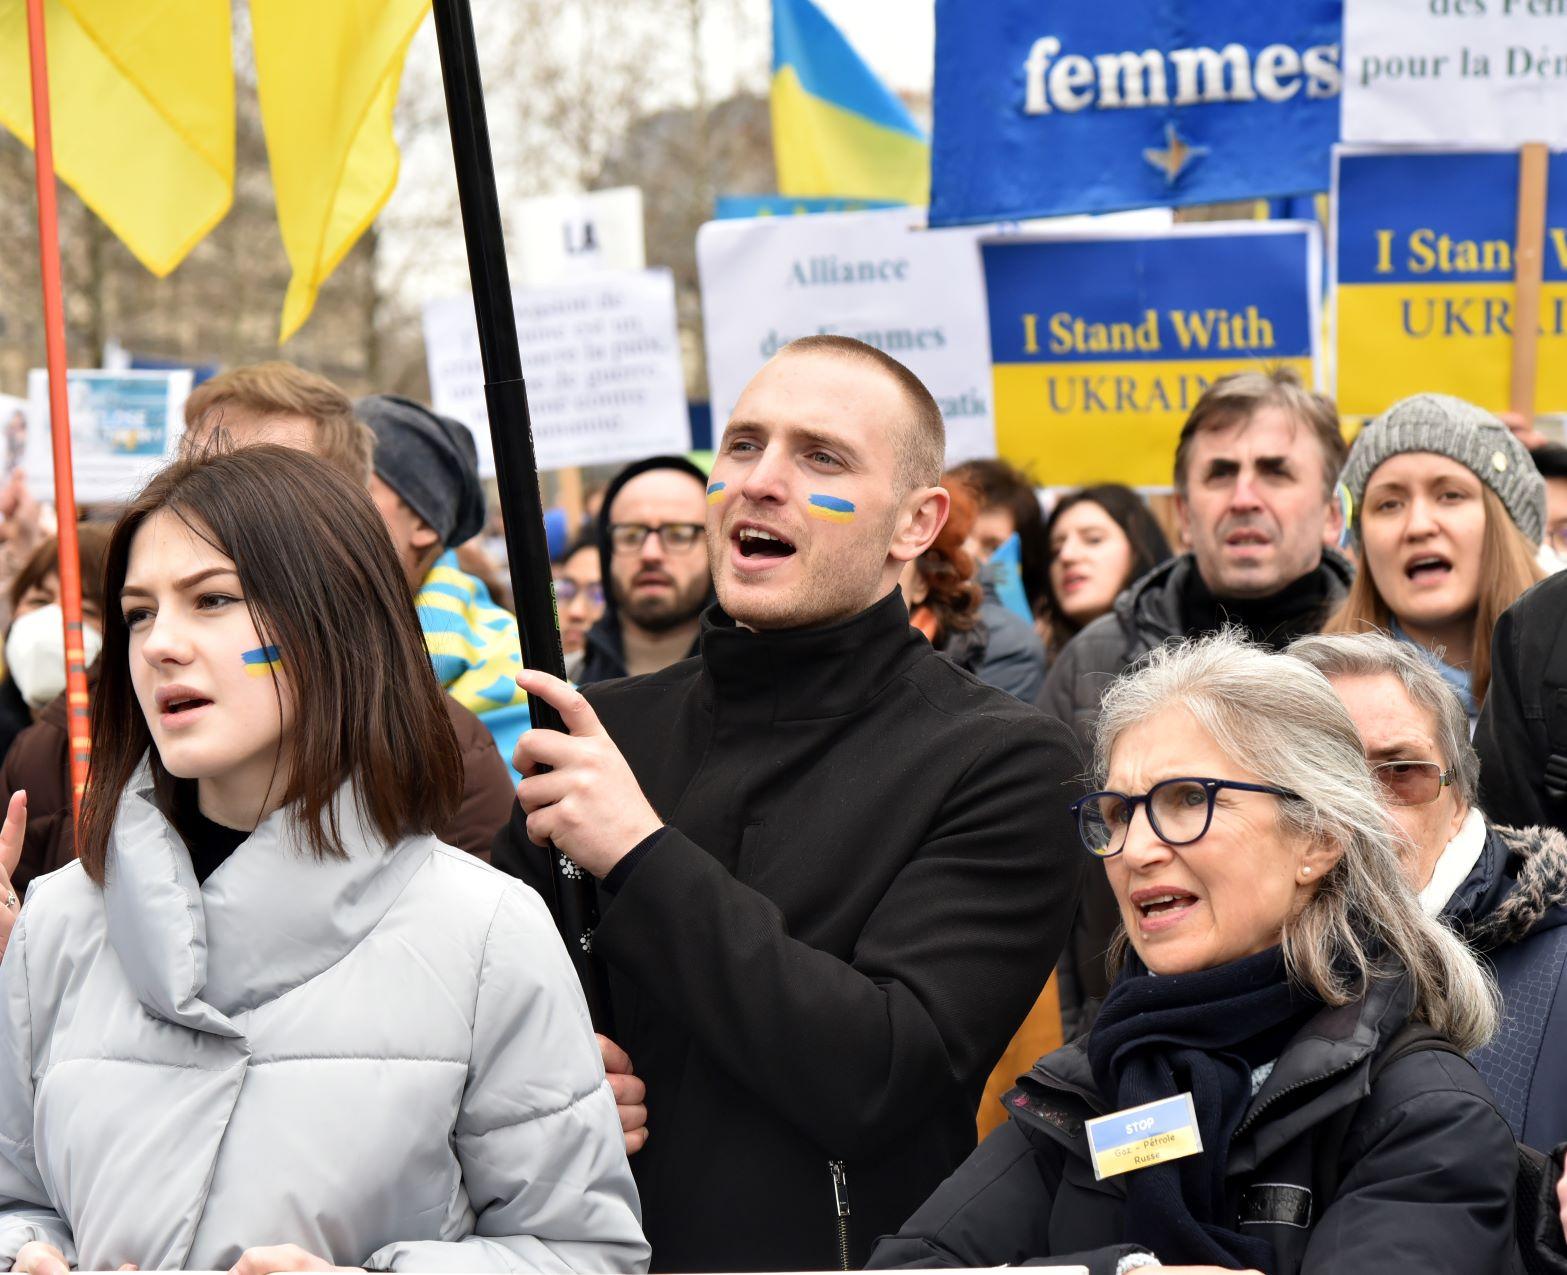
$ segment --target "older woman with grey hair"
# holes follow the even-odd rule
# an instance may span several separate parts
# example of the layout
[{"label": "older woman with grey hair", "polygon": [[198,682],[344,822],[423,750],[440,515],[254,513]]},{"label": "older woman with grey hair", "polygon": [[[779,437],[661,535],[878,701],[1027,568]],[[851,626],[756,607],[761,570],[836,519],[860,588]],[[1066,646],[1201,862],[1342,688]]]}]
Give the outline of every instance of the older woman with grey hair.
[{"label": "older woman with grey hair", "polygon": [[1357,726],[1371,770],[1400,832],[1404,872],[1428,915],[1443,917],[1491,967],[1501,994],[1505,1019],[1496,1037],[1472,1056],[1519,1141],[1546,1150],[1567,1140],[1567,841],[1556,828],[1513,829],[1491,825],[1477,804],[1478,759],[1469,741],[1465,709],[1443,677],[1412,647],[1378,634],[1303,637],[1288,650],[1326,676]]},{"label": "older woman with grey hair", "polygon": [[1250,1269],[1283,1275],[1398,1270],[1467,1272],[1506,1268],[1512,1252],[1514,1141],[1472,1066],[1455,1051],[1479,1048],[1497,1025],[1493,990],[1458,937],[1422,912],[1402,877],[1398,848],[1352,721],[1324,678],[1304,663],[1222,636],[1158,650],[1106,692],[1096,740],[1097,790],[1075,804],[1084,846],[1103,863],[1122,916],[1117,979],[1087,1035],[1042,1059],[1005,1099],[1010,1117],[871,1260],[872,1267],[1020,1265],[1047,1259],[1109,1275],[1156,1263],[1186,1271]]}]

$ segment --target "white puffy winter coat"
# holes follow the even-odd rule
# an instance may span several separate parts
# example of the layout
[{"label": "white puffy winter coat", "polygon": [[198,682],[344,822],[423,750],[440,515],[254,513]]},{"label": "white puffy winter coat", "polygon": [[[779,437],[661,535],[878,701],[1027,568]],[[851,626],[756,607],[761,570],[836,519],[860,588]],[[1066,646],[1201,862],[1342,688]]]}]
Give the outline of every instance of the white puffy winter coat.
[{"label": "white puffy winter coat", "polygon": [[0,968],[0,1271],[29,1239],[52,1241],[84,1269],[227,1269],[248,1246],[295,1243],[335,1263],[401,1270],[643,1272],[649,1257],[618,1118],[576,980],[544,906],[531,890],[426,835],[387,848],[344,793],[337,802],[346,860],[316,861],[281,813],[271,816],[200,886],[183,845],[156,805],[144,770],[120,806],[103,889],[75,863],[33,883]]}]

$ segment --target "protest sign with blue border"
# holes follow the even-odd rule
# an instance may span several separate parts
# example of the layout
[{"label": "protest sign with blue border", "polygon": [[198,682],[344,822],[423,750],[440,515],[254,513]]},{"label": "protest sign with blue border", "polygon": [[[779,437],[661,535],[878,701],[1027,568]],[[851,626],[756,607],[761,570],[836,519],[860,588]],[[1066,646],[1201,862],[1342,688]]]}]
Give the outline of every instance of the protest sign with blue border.
[{"label": "protest sign with blue border", "polygon": [[930,221],[936,225],[1289,195],[1328,189],[1331,146],[1338,138],[1342,9],[1341,0],[1300,0],[1288,5],[1257,4],[1249,0],[1121,0],[1114,4],[1041,4],[1034,0],[995,0],[977,22],[970,0],[938,0]]},{"label": "protest sign with blue border", "polygon": [[[1433,150],[1381,152],[1342,148],[1335,155],[1332,257],[1338,404],[1346,415],[1374,415],[1405,396],[1424,391],[1448,392],[1496,412],[1509,407],[1519,158],[1517,150]],[[1536,394],[1539,411],[1567,410],[1567,154],[1552,153],[1549,164]]]},{"label": "protest sign with blue border", "polygon": [[1119,481],[1141,486],[1169,487],[1179,427],[1209,384],[1229,372],[1283,364],[1296,368],[1308,384],[1315,384],[1321,267],[1320,232],[1315,223],[1234,222],[1178,226],[1167,234],[1025,237],[986,241],[982,246],[990,329],[997,443],[1000,453],[1050,486]]}]

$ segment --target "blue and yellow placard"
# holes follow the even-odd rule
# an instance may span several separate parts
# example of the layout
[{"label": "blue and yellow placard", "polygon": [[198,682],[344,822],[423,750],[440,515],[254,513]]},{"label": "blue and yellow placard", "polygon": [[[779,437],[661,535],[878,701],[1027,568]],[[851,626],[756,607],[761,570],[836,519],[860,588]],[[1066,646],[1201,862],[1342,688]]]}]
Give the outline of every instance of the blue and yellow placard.
[{"label": "blue and yellow placard", "polygon": [[1001,454],[1052,487],[1115,480],[1140,486],[1169,487],[1179,428],[1208,385],[1228,372],[1288,363],[1314,384],[1321,268],[1320,236],[1316,224],[1247,222],[1184,226],[1164,235],[1067,236],[986,241],[982,247],[990,325],[997,445]]},{"label": "blue and yellow placard", "polygon": [[1287,4],[1237,0],[1117,0],[1113,3],[1043,3],[1039,0],[937,0],[930,223],[936,225],[1278,196],[1327,190],[1331,147],[1339,137],[1342,31],[1342,0],[1294,0]]},{"label": "blue and yellow placard", "polygon": [[[1334,225],[1335,323],[1338,403],[1345,415],[1375,415],[1400,398],[1426,390],[1452,393],[1496,412],[1509,406],[1519,156],[1517,151],[1361,152],[1346,147],[1335,154]],[[1538,411],[1567,410],[1567,157],[1557,152],[1550,157],[1536,394]]]},{"label": "blue and yellow placard", "polygon": [[1100,1180],[1156,1164],[1200,1153],[1203,1149],[1191,1094],[1183,1093],[1087,1121],[1085,1126],[1096,1179]]}]

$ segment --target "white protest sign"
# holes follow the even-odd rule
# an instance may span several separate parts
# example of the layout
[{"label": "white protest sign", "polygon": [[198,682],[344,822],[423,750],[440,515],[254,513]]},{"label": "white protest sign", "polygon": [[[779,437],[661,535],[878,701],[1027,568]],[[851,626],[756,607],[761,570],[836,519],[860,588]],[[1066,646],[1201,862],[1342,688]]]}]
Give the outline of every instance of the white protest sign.
[{"label": "white protest sign", "polygon": [[[691,447],[672,275],[666,269],[636,273],[599,275],[592,280],[514,293],[513,301],[538,466],[542,470],[628,461],[659,453],[682,453]],[[466,423],[476,436],[482,475],[495,474],[473,300],[466,295],[429,302],[423,310],[423,324],[434,409]]]},{"label": "white protest sign", "polygon": [[[184,429],[183,408],[194,382],[192,370],[114,371],[71,369],[66,373],[74,485],[77,502],[116,502],[130,499],[174,454]],[[47,370],[31,369],[28,384],[30,409],[24,457],[28,486],[41,501],[53,500],[53,464]]]},{"label": "white protest sign", "polygon": [[26,442],[29,431],[29,404],[26,399],[8,395],[0,395],[0,482],[9,477],[17,466],[24,463]]},{"label": "white protest sign", "polygon": [[[828,333],[857,337],[898,359],[919,377],[939,403],[947,426],[947,464],[996,455],[986,294],[977,240],[1008,228],[986,225],[927,230],[923,209],[899,208],[851,213],[721,220],[702,225],[696,238],[715,440],[721,433],[744,386],[765,361],[793,338]],[[1096,218],[1067,218],[1025,224],[1031,227],[1112,226],[1168,227],[1172,216],[1167,208]]]},{"label": "white protest sign", "polygon": [[509,238],[514,247],[513,285],[520,289],[545,287],[607,271],[641,271],[645,266],[643,199],[639,187],[622,187],[576,195],[548,196],[524,200],[510,209],[513,231]]},{"label": "white protest sign", "polygon": [[1342,134],[1344,141],[1383,144],[1520,145],[1531,140],[1567,146],[1567,6],[1559,0],[1345,0]]}]

